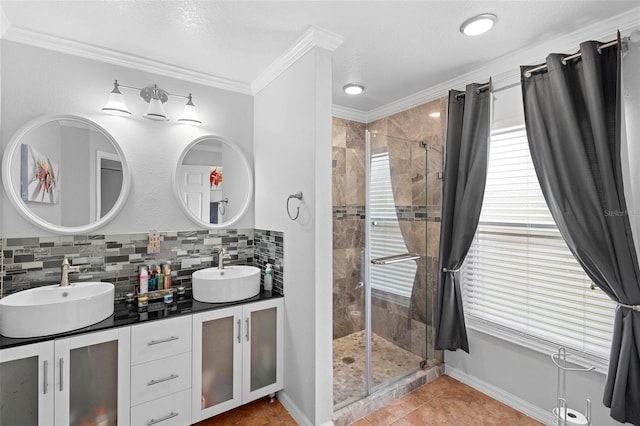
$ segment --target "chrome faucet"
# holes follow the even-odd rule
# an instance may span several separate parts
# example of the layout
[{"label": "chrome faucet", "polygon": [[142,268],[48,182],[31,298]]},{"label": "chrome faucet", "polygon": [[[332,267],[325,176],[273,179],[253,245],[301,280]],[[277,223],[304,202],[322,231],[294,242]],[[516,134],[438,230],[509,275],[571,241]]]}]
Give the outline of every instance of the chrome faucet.
[{"label": "chrome faucet", "polygon": [[225,258],[229,260],[230,256],[225,248],[221,248],[219,251],[218,260],[218,269],[220,270],[224,269],[224,260]]},{"label": "chrome faucet", "polygon": [[67,258],[65,257],[62,263],[61,272],[61,277],[60,286],[69,286],[69,276],[68,278],[69,273],[76,272],[80,272],[80,270],[79,266],[70,266],[70,264]]}]

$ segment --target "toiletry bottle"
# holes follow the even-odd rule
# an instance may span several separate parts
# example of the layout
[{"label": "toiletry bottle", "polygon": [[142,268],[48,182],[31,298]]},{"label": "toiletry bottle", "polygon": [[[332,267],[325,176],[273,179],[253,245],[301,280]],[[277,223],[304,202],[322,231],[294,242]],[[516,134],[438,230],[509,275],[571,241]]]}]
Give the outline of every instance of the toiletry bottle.
[{"label": "toiletry bottle", "polygon": [[170,265],[168,262],[164,267],[164,288],[170,289],[171,287],[171,272]]},{"label": "toiletry bottle", "polygon": [[98,414],[96,418],[95,419],[95,425],[98,426],[108,426],[108,418],[106,414],[105,409],[104,407],[99,407],[97,412]]},{"label": "toiletry bottle", "polygon": [[264,280],[264,290],[267,291],[271,292],[273,287],[273,272],[272,265],[268,263],[267,263],[265,271]]},{"label": "toiletry bottle", "polygon": [[141,292],[141,285],[142,271],[145,266],[145,265],[142,264],[138,266],[137,286],[136,289],[138,294],[142,293]]},{"label": "toiletry bottle", "polygon": [[140,274],[140,287],[139,294],[143,294],[148,293],[149,289],[149,277],[148,272],[146,266],[142,266]]},{"label": "toiletry bottle", "polygon": [[153,291],[157,290],[157,289],[156,266],[152,264],[149,271],[149,275],[148,288],[149,291]]},{"label": "toiletry bottle", "polygon": [[156,273],[157,287],[158,290],[162,290],[164,287],[164,276],[163,274],[161,265],[158,265],[156,269]]}]

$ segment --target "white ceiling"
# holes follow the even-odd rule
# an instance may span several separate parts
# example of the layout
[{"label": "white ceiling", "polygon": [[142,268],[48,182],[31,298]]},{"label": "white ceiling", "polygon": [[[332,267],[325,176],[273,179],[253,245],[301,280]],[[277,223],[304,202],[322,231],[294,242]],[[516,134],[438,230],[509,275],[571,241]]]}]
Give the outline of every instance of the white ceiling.
[{"label": "white ceiling", "polygon": [[[186,1],[15,1],[1,0],[0,5],[12,27],[43,33],[173,65],[246,84],[253,82],[312,25],[344,36],[344,42],[334,53],[333,72],[334,104],[365,112],[369,111],[470,71],[496,58],[531,44],[555,38],[599,21],[631,10],[638,15],[639,0],[468,1],[459,0],[439,1]],[[498,24],[489,33],[476,37],[465,37],[459,31],[460,22],[474,15],[488,12],[498,15]],[[367,87],[358,98],[344,94],[340,87],[349,82],[361,82]]]}]

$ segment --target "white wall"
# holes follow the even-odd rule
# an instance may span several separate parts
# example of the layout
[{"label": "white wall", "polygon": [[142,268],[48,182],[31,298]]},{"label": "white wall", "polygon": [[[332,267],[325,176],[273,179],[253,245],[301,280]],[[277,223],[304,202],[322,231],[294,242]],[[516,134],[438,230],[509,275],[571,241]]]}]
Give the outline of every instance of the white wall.
[{"label": "white wall", "polygon": [[[255,200],[255,227],[283,231],[285,236],[285,360],[285,388],[281,398],[300,424],[321,424],[332,420],[332,385],[331,276],[332,218],[331,203],[331,57],[328,51],[314,47],[254,97],[254,143],[256,195]],[[285,209],[287,197],[301,190],[304,196],[298,221],[290,221]],[[294,200],[291,204],[293,214],[298,203]]]},{"label": "white wall", "polygon": [[[469,330],[470,354],[460,351],[445,351],[445,360],[447,373],[543,421],[550,421],[552,408],[556,406],[556,368],[552,363],[549,356],[475,330]],[[609,417],[609,410],[602,402],[606,374],[606,370],[586,373],[568,373],[567,378],[567,397],[569,407],[584,411],[585,399],[589,398],[592,403],[592,424],[602,426],[621,424]],[[638,48],[637,42],[629,56],[634,60],[624,64],[627,77],[635,75],[635,79],[627,78],[623,92],[630,117],[637,117],[638,103],[640,96],[639,79],[637,74]],[[515,105],[513,110],[514,114],[504,114],[504,109],[494,117],[501,124],[513,125],[517,124],[520,107],[517,103],[517,93],[513,89],[496,93],[497,101]],[[623,163],[628,163],[631,169],[630,175],[637,179],[640,160],[640,149],[631,147],[629,154],[624,154]],[[637,207],[640,203],[638,187],[627,189],[628,179],[625,186],[628,197],[632,191],[636,197],[635,204],[629,202],[630,218],[636,225],[640,225],[640,216],[637,212]],[[637,132],[634,122],[627,124],[627,128]],[[615,35],[616,25],[612,23],[610,33]],[[575,51],[577,46],[581,39],[575,41]],[[512,67],[517,67],[520,63],[513,63]],[[630,137],[630,141],[638,141],[636,139]],[[600,39],[595,36],[591,39]]]},{"label": "white wall", "polygon": [[[153,228],[163,231],[199,229],[184,214],[176,202],[172,188],[172,176],[177,159],[184,148],[194,139],[205,134],[217,134],[239,145],[251,164],[253,160],[253,100],[251,96],[227,91],[92,60],[47,50],[0,39],[2,53],[1,74],[2,152],[16,131],[28,121],[43,114],[78,114],[93,120],[110,132],[119,143],[129,163],[132,173],[131,191],[122,211],[114,220],[96,232],[101,233],[145,232]],[[136,91],[122,90],[132,114],[129,118],[106,115],[100,111],[113,87],[114,78],[126,85],[141,87],[155,83],[171,93],[186,94],[191,92],[203,124],[199,127],[181,125],[176,122],[184,106],[182,99],[171,98],[165,108],[172,122],[154,122],[141,118],[147,106]],[[50,234],[24,220],[8,201],[3,189],[0,198],[0,227],[3,237],[41,236]],[[235,226],[241,228],[253,228],[253,205],[249,211]]]}]

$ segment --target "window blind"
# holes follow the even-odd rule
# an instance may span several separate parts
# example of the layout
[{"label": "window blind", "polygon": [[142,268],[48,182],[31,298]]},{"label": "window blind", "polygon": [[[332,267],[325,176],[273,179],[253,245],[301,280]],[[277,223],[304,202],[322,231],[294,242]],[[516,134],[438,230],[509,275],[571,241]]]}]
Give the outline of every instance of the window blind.
[{"label": "window blind", "polygon": [[604,360],[608,359],[615,305],[601,290],[595,288],[564,242],[547,207],[537,179],[530,155],[524,125],[492,132],[486,189],[478,228],[462,270],[463,293],[466,315],[471,319],[483,320],[512,330],[517,333]]},{"label": "window blind", "polygon": [[[396,211],[391,182],[388,153],[372,154],[371,163],[370,186],[370,214],[371,218],[370,255],[372,259],[397,254],[406,253],[408,250],[401,233]],[[406,298],[410,298],[417,267],[415,262],[403,262],[387,265],[371,265],[371,271],[370,276],[372,289],[392,294]]]}]

